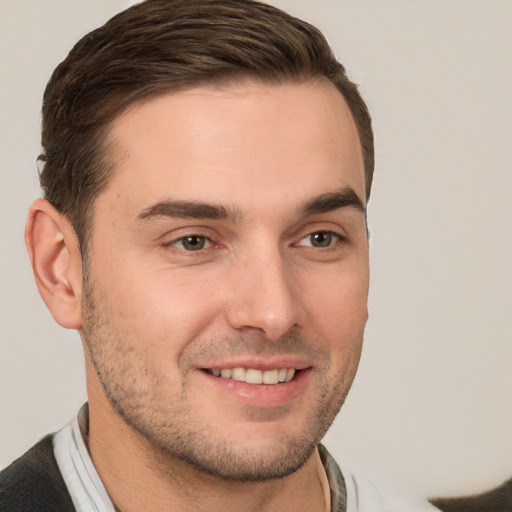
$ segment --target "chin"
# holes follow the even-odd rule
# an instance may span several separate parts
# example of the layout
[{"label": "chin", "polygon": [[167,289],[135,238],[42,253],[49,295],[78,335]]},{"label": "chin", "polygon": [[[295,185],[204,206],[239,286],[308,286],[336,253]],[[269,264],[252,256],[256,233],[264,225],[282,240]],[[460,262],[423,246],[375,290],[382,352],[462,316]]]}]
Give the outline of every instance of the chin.
[{"label": "chin", "polygon": [[241,448],[239,442],[225,447],[217,445],[216,451],[207,453],[200,453],[196,450],[192,453],[182,453],[179,458],[195,470],[222,480],[236,482],[252,482],[273,480],[283,478],[296,472],[307,462],[316,447],[317,443],[311,443],[307,446],[300,442],[292,444],[288,441],[287,446],[282,445],[269,451],[269,446],[252,447],[245,447]]},{"label": "chin", "polygon": [[132,417],[128,419],[128,424],[144,439],[144,443],[160,463],[161,469],[176,467],[176,462],[185,463],[185,467],[222,480],[236,482],[248,482],[265,481],[283,478],[298,471],[308,460],[323,436],[329,425],[310,425],[303,429],[289,428],[285,425],[279,425],[274,422],[256,424],[251,422],[229,428],[225,427],[215,432],[210,423],[189,421],[185,423],[155,427],[155,423],[151,424]]}]

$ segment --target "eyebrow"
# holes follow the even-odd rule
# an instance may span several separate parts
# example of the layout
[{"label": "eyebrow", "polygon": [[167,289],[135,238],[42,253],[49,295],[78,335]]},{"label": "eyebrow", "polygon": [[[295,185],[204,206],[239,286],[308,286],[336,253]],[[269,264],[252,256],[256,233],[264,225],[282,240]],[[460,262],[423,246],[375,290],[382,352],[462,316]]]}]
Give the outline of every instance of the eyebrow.
[{"label": "eyebrow", "polygon": [[183,201],[166,200],[157,203],[145,209],[137,216],[137,220],[142,221],[151,221],[161,217],[188,218],[195,219],[229,220],[233,222],[239,222],[241,216],[239,212],[231,208],[219,205],[201,202],[189,201]]},{"label": "eyebrow", "polygon": [[345,187],[336,191],[323,194],[305,202],[300,210],[304,216],[314,214],[325,213],[343,208],[354,208],[366,215],[366,208],[363,202],[351,187]]},{"label": "eyebrow", "polygon": [[[166,200],[157,203],[145,209],[137,215],[137,220],[145,222],[149,222],[161,217],[197,219],[226,220],[236,223],[240,222],[242,215],[238,210],[221,205],[202,202],[190,201]],[[321,213],[325,213],[339,209],[348,207],[355,208],[366,215],[366,209],[362,201],[351,187],[346,187],[340,190],[323,194],[316,197],[303,203],[299,209],[300,213],[305,216]]]}]

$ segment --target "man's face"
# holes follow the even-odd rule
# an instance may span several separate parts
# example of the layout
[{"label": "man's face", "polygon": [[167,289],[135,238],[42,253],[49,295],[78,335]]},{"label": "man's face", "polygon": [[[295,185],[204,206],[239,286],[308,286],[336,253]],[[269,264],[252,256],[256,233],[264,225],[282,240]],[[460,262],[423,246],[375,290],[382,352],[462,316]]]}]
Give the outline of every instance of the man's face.
[{"label": "man's face", "polygon": [[248,82],[225,88],[203,87],[161,96],[129,109],[114,122],[109,136],[114,147],[115,177],[96,201],[85,282],[82,335],[97,375],[89,367],[89,379],[99,379],[109,400],[120,415],[161,454],[188,462],[198,469],[227,479],[246,480],[273,478],[291,473],[304,463],[337,414],[356,373],[367,314],[368,250],[364,211],[357,203],[365,198],[363,164],[356,128],[343,98],[330,83],[265,85]]}]

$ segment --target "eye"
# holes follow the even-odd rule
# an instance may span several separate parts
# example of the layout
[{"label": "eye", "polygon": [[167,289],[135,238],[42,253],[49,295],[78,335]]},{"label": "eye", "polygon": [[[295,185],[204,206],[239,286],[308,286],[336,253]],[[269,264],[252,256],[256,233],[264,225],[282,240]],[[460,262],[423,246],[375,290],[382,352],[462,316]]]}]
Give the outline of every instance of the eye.
[{"label": "eye", "polygon": [[170,244],[186,251],[199,251],[207,247],[211,246],[211,242],[209,238],[205,236],[201,235],[191,235],[182,237],[174,241]]},{"label": "eye", "polygon": [[318,248],[322,248],[329,247],[335,243],[340,240],[340,236],[332,232],[328,231],[319,231],[310,234],[305,237],[300,241],[300,245],[313,247]]}]

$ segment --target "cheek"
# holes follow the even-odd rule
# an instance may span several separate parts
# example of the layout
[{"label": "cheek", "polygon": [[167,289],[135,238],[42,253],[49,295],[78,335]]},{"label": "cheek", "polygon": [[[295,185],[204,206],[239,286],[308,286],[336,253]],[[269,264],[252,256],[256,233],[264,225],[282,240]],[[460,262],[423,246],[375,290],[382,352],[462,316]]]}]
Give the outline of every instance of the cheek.
[{"label": "cheek", "polygon": [[329,276],[324,276],[324,282],[329,284],[323,287],[313,286],[317,280],[312,279],[308,286],[313,292],[308,294],[308,328],[307,337],[314,339],[323,344],[329,355],[330,381],[337,383],[335,388],[347,389],[356,372],[361,353],[364,331],[368,315],[367,305],[368,287],[368,276],[367,265],[355,265],[349,272],[347,267],[338,269],[334,272],[330,272]]},{"label": "cheek", "polygon": [[312,274],[303,280],[302,294],[306,299],[305,303],[310,318],[318,329],[329,339],[358,337],[362,335],[368,316],[367,302],[369,277],[368,272],[368,266],[364,263],[349,266],[334,266],[326,270],[324,274]]},{"label": "cheek", "polygon": [[173,270],[142,273],[139,266],[138,272],[125,272],[117,275],[116,279],[102,288],[108,293],[113,315],[117,320],[122,322],[147,344],[153,345],[155,350],[168,350],[171,346],[174,352],[179,351],[211,323],[221,306],[211,280],[206,276],[197,276],[193,278],[185,273]]}]

